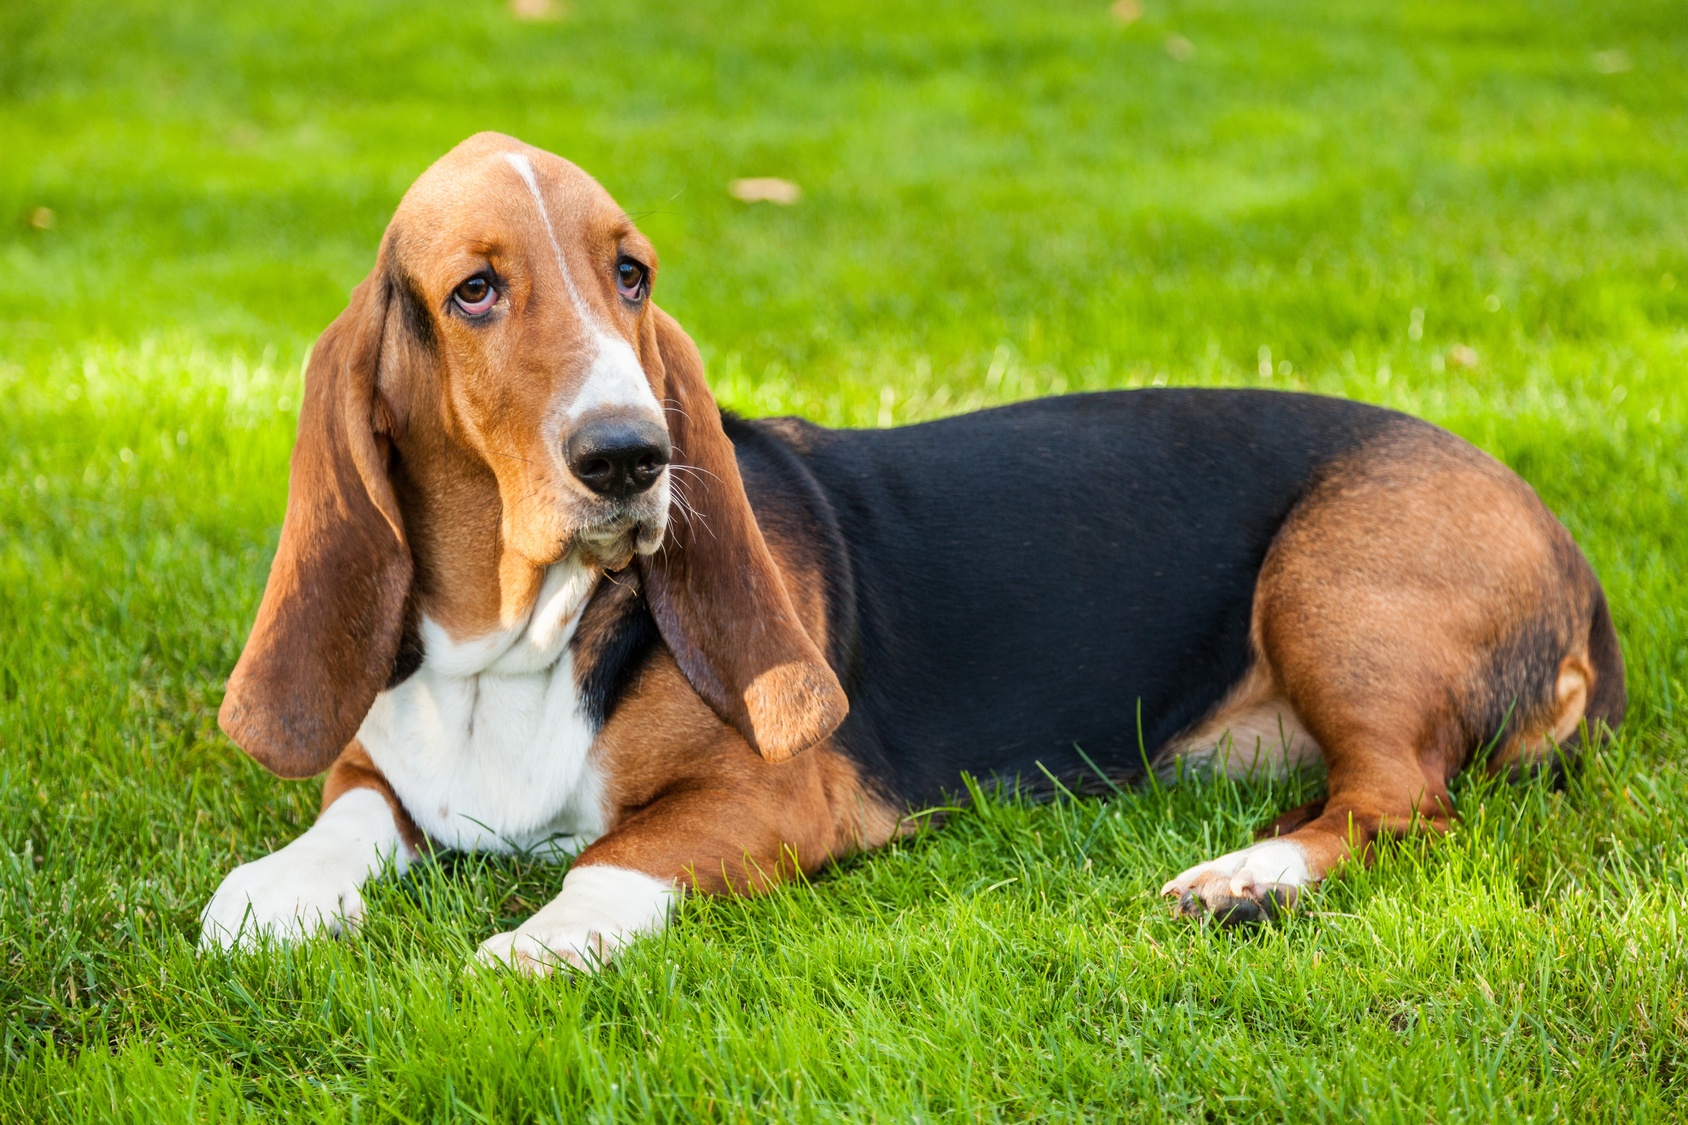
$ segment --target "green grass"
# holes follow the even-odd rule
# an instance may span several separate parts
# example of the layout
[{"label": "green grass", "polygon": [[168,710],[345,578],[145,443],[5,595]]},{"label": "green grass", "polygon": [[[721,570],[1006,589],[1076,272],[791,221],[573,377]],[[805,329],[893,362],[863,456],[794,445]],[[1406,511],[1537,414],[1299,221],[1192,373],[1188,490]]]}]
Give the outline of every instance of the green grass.
[{"label": "green grass", "polygon": [[[3,1120],[874,1120],[953,1119],[1666,1120],[1688,1116],[1688,587],[1688,12],[1678,0],[1541,3],[1152,0],[1129,27],[1096,2],[786,5],[572,1],[560,22],[520,23],[490,0],[325,4],[73,3],[0,6],[0,1112]],[[1170,873],[1246,841],[1252,828],[1319,783],[1205,784],[1033,807],[987,802],[938,830],[757,901],[690,901],[674,927],[597,980],[532,982],[462,976],[473,946],[551,897],[556,869],[465,857],[378,884],[361,937],[250,957],[194,957],[195,917],[226,870],[283,844],[312,819],[318,787],[272,780],[217,734],[213,715],[255,605],[282,511],[301,357],[370,264],[385,219],[409,180],[459,138],[497,127],[573,158],[636,214],[664,257],[659,298],[697,337],[727,405],[853,425],[905,421],[1052,391],[1169,382],[1306,388],[1387,403],[1450,426],[1516,466],[1572,527],[1605,581],[1630,663],[1631,722],[1566,790],[1463,784],[1452,836],[1393,848],[1373,870],[1333,883],[1285,924],[1240,935],[1175,922],[1152,893]],[[771,173],[803,184],[797,207],[743,206],[724,193],[730,177]]]}]

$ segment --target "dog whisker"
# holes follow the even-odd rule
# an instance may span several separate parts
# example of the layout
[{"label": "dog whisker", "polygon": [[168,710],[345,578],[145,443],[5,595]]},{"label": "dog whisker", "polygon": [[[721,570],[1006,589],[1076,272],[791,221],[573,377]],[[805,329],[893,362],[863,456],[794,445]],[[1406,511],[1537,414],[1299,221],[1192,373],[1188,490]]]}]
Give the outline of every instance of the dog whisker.
[{"label": "dog whisker", "polygon": [[512,460],[519,461],[526,464],[535,464],[539,463],[529,459],[518,455],[489,447],[485,450],[488,454],[497,456]]}]

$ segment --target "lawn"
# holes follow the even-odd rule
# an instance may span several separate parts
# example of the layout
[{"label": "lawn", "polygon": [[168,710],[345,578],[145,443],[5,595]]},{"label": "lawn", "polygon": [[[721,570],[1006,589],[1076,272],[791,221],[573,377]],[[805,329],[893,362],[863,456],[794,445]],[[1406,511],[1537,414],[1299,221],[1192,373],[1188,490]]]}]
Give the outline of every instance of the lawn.
[{"label": "lawn", "polygon": [[[0,1113],[9,1121],[1002,1120],[1681,1120],[1688,1110],[1688,9],[1678,0],[1536,3],[1199,0],[1104,1],[813,4],[567,0],[533,21],[492,0],[281,4],[73,0],[0,6]],[[1062,390],[1171,383],[1303,388],[1387,403],[1448,426],[1515,466],[1572,528],[1606,584],[1630,666],[1630,722],[1563,787],[1463,782],[1452,836],[1390,849],[1372,870],[1333,882],[1281,925],[1218,933],[1175,920],[1153,893],[1171,873],[1247,841],[1253,828],[1321,784],[1201,782],[1035,806],[988,800],[914,839],[759,900],[697,900],[601,979],[533,981],[464,976],[474,945],[549,899],[561,874],[538,863],[458,857],[376,885],[361,936],[246,957],[196,957],[197,914],[226,870],[290,840],[313,818],[319,787],[273,780],[219,735],[213,715],[250,621],[279,529],[303,355],[370,265],[384,221],[413,176],[467,133],[510,131],[588,168],[632,212],[663,255],[659,299],[700,342],[721,400],[744,413],[794,412],[827,424],[886,425]],[[797,180],[803,197],[792,207],[736,202],[726,183],[757,174]]]}]

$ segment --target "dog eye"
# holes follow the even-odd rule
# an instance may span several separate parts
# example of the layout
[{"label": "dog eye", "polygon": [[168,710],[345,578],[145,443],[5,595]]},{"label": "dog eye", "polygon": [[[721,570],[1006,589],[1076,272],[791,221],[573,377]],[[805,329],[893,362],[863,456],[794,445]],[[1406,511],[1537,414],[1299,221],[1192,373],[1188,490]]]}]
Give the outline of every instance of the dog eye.
[{"label": "dog eye", "polygon": [[482,316],[489,311],[498,299],[498,292],[484,276],[477,275],[466,280],[457,287],[453,294],[453,298],[461,311],[467,315],[474,317]]},{"label": "dog eye", "polygon": [[616,265],[616,281],[618,292],[623,298],[632,301],[639,301],[643,295],[647,277],[644,267],[630,259],[623,259]]}]

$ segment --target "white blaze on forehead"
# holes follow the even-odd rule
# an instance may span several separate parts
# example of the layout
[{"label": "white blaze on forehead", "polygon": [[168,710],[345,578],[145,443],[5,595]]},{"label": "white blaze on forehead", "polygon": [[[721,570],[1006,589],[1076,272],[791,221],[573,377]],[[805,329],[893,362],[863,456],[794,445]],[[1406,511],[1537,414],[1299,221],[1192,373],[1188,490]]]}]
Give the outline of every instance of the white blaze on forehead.
[{"label": "white blaze on forehead", "polygon": [[586,382],[568,408],[568,417],[573,420],[590,411],[608,407],[644,407],[657,421],[662,419],[661,410],[638,359],[630,345],[616,333],[606,330],[594,315],[572,278],[530,161],[525,154],[510,152],[501,154],[522,179],[535,203],[554,253],[559,272],[569,296],[582,322],[592,334],[596,349]]},{"label": "white blaze on forehead", "polygon": [[522,179],[534,201],[551,244],[559,271],[573,304],[584,322],[596,331],[600,331],[569,272],[540,190],[531,164],[526,155],[519,153],[504,153],[504,158],[516,171]]}]

